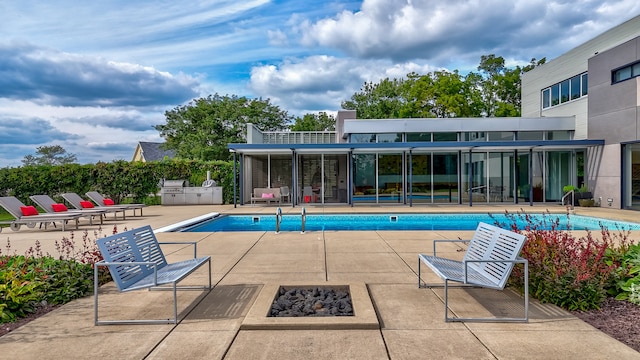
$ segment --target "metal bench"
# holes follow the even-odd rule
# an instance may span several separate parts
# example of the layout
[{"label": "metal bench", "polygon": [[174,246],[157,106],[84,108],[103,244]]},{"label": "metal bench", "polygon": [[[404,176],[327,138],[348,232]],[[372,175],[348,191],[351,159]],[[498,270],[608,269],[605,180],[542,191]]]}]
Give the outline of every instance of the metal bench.
[{"label": "metal bench", "polygon": [[[421,274],[421,264],[425,264],[444,281],[444,291],[445,321],[472,321],[479,322],[502,321],[528,321],[528,261],[518,256],[526,240],[525,236],[481,222],[478,226],[472,240],[435,240],[433,246],[433,255],[419,254],[418,269],[418,288],[422,287]],[[470,286],[503,290],[506,284],[515,263],[524,263],[524,318],[501,317],[487,318],[471,318],[449,317],[448,295],[449,281],[457,282]],[[443,242],[464,242],[469,244],[462,262],[436,256],[436,244]],[[434,286],[425,284],[425,288]]]},{"label": "metal bench", "polygon": [[[188,289],[211,290],[211,265],[210,256],[197,257],[197,247],[195,242],[158,242],[150,226],[146,226],[96,240],[99,249],[105,259],[94,264],[94,319],[95,325],[114,324],[165,324],[170,323],[177,324],[178,320],[177,303],[177,290]],[[99,303],[98,299],[99,267],[109,267],[110,273],[119,291],[123,292],[141,289],[160,289],[173,290],[173,319],[147,320],[99,320]],[[178,244],[193,245],[194,250],[193,259],[168,264],[159,244]],[[177,287],[177,284],[205,263],[208,263],[208,286],[186,287]],[[172,285],[169,287],[158,287],[161,285]]]}]

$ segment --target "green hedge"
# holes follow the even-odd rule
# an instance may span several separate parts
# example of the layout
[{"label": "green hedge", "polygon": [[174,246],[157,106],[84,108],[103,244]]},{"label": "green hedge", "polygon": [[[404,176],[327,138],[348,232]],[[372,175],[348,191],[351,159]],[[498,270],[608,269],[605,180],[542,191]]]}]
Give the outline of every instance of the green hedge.
[{"label": "green hedge", "polygon": [[30,204],[29,196],[37,194],[47,194],[59,200],[58,195],[67,192],[75,192],[82,195],[88,191],[97,191],[113,199],[118,203],[123,202],[154,202],[153,197],[159,190],[158,184],[161,179],[187,179],[192,186],[199,186],[206,178],[207,171],[211,171],[211,178],[216,181],[218,186],[223,186],[223,203],[233,203],[233,162],[221,161],[168,160],[156,162],[129,162],[122,160],[108,163],[101,162],[87,165],[70,164],[57,166],[28,166],[13,168],[0,168],[0,195],[5,196],[15,196],[24,202]]}]

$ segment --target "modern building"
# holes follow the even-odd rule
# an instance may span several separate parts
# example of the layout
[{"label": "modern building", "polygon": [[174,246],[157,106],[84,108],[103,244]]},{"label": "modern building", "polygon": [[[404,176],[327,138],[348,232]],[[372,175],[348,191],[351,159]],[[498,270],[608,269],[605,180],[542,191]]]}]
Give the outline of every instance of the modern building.
[{"label": "modern building", "polygon": [[511,203],[558,202],[562,200],[564,185],[586,186],[602,206],[640,209],[640,200],[635,200],[636,193],[640,194],[640,76],[640,15],[606,32],[559,57],[524,74],[522,81],[522,118],[486,118],[358,119],[354,111],[338,111],[336,132],[263,132],[251,125],[247,128],[247,143],[227,145],[241,165],[237,169],[240,181],[236,188],[241,204],[249,203],[253,188],[289,186],[293,204],[390,204],[415,205],[439,203]]},{"label": "modern building", "polygon": [[610,206],[615,208],[640,209],[640,101],[640,16],[636,16],[577,47],[557,58],[524,74],[522,78],[522,115],[526,117],[542,117],[575,116],[574,139],[604,139],[604,146],[589,148],[585,156],[584,182],[597,199],[602,198],[602,206]]}]

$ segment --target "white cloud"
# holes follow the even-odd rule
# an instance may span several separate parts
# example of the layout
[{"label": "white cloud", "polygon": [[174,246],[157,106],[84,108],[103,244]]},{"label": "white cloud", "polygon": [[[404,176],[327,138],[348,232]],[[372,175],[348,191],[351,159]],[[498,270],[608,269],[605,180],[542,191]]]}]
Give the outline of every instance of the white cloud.
[{"label": "white cloud", "polygon": [[342,101],[348,100],[367,80],[376,82],[384,78],[399,78],[404,77],[410,72],[425,73],[436,70],[428,65],[412,62],[400,63],[393,63],[388,60],[362,60],[341,58],[326,56],[312,56],[301,59],[289,59],[277,65],[265,65],[253,67],[251,73],[250,89],[255,93],[273,100],[273,102],[295,114],[299,115],[304,111],[322,111],[328,109],[337,109]]},{"label": "white cloud", "polygon": [[[621,20],[620,14],[634,14],[640,12],[640,2],[628,0],[609,1],[605,4],[591,0],[564,1],[520,0],[506,1],[502,0],[440,1],[416,0],[364,0],[359,11],[342,11],[334,16],[313,21],[300,21],[300,42],[307,47],[320,46],[337,49],[353,57],[379,59],[383,58],[401,62],[408,60],[429,60],[435,66],[446,66],[453,63],[477,62],[480,55],[494,53],[501,56],[536,57],[554,57],[590,38]],[[595,17],[599,26],[592,26]]]},{"label": "white cloud", "polygon": [[195,78],[181,74],[174,76],[166,72],[162,72],[148,66],[110,61],[102,58],[68,53],[22,43],[14,42],[0,45],[0,97],[15,99],[27,99],[47,104],[72,105],[120,106],[133,105],[142,106],[162,104],[180,103],[197,95],[198,82]]}]

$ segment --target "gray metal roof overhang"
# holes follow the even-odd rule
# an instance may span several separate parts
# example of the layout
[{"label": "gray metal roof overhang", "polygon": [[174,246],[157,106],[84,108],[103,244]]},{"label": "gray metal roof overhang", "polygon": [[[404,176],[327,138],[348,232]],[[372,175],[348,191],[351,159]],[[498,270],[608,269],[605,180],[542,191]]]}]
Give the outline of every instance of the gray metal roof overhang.
[{"label": "gray metal roof overhang", "polygon": [[271,154],[302,153],[326,154],[361,153],[396,153],[404,151],[421,152],[445,152],[462,151],[483,152],[490,151],[503,152],[517,150],[521,151],[538,150],[559,150],[582,149],[590,147],[604,145],[604,140],[537,140],[515,141],[474,141],[462,142],[454,141],[432,142],[404,142],[382,143],[345,143],[323,144],[252,144],[240,143],[228,144],[229,151],[241,154],[254,155],[259,154],[263,155]]}]

